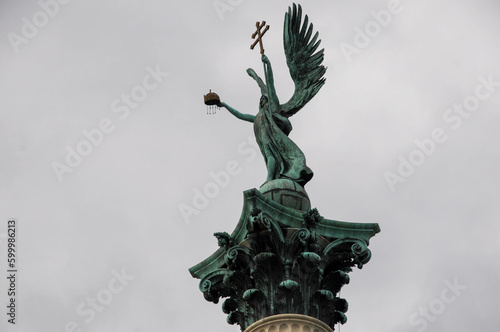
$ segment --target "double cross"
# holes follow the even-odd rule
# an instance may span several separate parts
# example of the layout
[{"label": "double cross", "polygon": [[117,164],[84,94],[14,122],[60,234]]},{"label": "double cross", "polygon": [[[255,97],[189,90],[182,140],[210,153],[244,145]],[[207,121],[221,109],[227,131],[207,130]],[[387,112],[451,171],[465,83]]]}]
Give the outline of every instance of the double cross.
[{"label": "double cross", "polygon": [[[264,54],[264,50],[262,40],[262,36],[266,33],[269,28],[269,25],[266,26],[266,20],[261,22],[262,23],[256,22],[256,26],[257,30],[252,34],[252,40],[253,38],[254,40],[257,35],[257,40],[249,47],[252,51],[258,42],[259,43],[261,52],[259,53]],[[264,31],[260,30],[265,26]]]}]

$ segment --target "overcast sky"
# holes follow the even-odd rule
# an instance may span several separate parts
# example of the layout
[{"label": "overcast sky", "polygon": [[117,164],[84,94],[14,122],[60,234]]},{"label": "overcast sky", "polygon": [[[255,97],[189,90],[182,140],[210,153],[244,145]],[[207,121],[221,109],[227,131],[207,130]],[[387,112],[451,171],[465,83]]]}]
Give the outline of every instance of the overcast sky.
[{"label": "overcast sky", "polygon": [[[256,21],[266,20],[270,27],[264,38],[264,46],[273,66],[278,95],[283,103],[292,95],[293,87],[283,53],[282,24],[289,1],[237,0],[204,1],[60,0],[0,1],[0,123],[1,173],[0,216],[1,276],[6,276],[7,220],[17,219],[18,269],[16,326],[7,323],[7,279],[0,280],[1,330],[26,332],[101,331],[139,332],[154,331],[239,331],[239,327],[228,325],[220,306],[205,301],[188,269],[217,250],[216,231],[233,232],[241,212],[244,190],[261,186],[266,176],[264,161],[256,147],[251,124],[236,119],[224,109],[207,116],[203,96],[212,88],[223,100],[243,113],[257,114],[260,90],[244,70],[251,67],[262,76],[262,65],[258,51],[249,48]],[[498,331],[499,257],[500,114],[500,7],[498,1],[369,1],[302,1],[303,9],[320,34],[325,51],[326,83],[316,97],[291,120],[294,128],[290,136],[306,155],[308,166],[316,173],[306,187],[313,204],[325,218],[347,221],[379,223],[382,231],[371,240],[372,260],[361,270],[355,270],[341,295],[349,301],[348,322],[340,328],[343,332]],[[233,170],[227,181],[216,183],[213,176]]]}]

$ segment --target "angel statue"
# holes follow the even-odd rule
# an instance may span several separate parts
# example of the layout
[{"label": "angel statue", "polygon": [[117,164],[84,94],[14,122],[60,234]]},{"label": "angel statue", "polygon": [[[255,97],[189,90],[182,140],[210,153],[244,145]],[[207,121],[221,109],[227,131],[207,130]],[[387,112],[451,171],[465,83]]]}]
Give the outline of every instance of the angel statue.
[{"label": "angel statue", "polygon": [[[307,14],[302,22],[302,8],[293,4],[293,10],[289,7],[284,19],[284,49],[290,73],[295,85],[294,94],[286,104],[280,104],[275,88],[271,63],[263,51],[261,39],[261,56],[264,68],[265,82],[250,67],[246,72],[256,81],[261,91],[258,115],[242,114],[224,102],[219,104],[239,119],[252,122],[256,139],[267,166],[267,176],[266,183],[276,179],[290,179],[303,186],[313,177],[313,172],[306,164],[305,156],[299,148],[288,136],[292,128],[289,118],[305,106],[317,93],[325,82],[324,74],[327,69],[321,64],[324,58],[323,49],[315,53],[320,43],[317,31],[311,40],[313,25],[308,23]],[[259,40],[261,35],[259,31]]]}]

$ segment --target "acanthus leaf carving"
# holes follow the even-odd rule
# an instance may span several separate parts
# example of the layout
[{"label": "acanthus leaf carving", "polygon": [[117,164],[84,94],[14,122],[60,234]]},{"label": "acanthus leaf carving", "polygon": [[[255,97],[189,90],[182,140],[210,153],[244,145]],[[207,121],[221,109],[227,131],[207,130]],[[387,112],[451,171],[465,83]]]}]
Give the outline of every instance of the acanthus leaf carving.
[{"label": "acanthus leaf carving", "polygon": [[216,303],[222,298],[226,298],[221,307],[229,323],[240,325],[242,330],[258,320],[273,315],[289,313],[303,314],[319,319],[334,329],[336,323],[346,323],[347,300],[337,297],[342,287],[349,283],[349,274],[354,266],[360,268],[369,261],[371,255],[366,238],[356,236],[356,232],[350,229],[343,234],[348,235],[336,237],[334,233],[325,233],[325,219],[314,209],[302,215],[302,222],[290,225],[280,210],[279,214],[267,205],[247,209],[241,220],[245,222],[231,235],[225,232],[216,233],[220,250],[213,256],[216,262],[210,273],[205,273],[200,282],[200,289],[207,300]]}]

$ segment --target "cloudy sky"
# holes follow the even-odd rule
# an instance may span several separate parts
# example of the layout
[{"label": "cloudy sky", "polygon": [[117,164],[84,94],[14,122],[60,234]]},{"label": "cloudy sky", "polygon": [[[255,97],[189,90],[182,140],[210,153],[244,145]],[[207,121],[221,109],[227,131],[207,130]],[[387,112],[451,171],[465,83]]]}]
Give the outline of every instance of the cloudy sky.
[{"label": "cloudy sky", "polygon": [[[220,306],[206,302],[187,270],[217,249],[214,231],[233,231],[241,213],[243,190],[258,187],[266,178],[264,161],[255,146],[251,124],[236,119],[225,110],[207,116],[203,98],[210,88],[240,112],[256,114],[260,93],[256,83],[244,72],[249,66],[262,73],[259,51],[249,49],[256,21],[266,20],[270,26],[263,43],[273,66],[278,95],[285,102],[294,91],[284,57],[282,39],[283,16],[291,2],[254,0],[163,1],[157,0],[60,0],[0,1],[0,145],[1,149],[0,234],[1,276],[7,272],[7,221],[17,219],[17,325],[7,324],[7,279],[0,280],[1,330],[29,332],[80,331],[238,331],[240,327],[228,325]],[[321,35],[328,81],[316,97],[291,120],[294,128],[290,136],[304,152],[315,175],[306,187],[313,204],[328,219],[379,223],[383,231],[370,242],[373,258],[362,270],[351,272],[351,283],[341,291],[350,306],[342,332],[497,331],[500,321],[497,311],[500,243],[499,236],[500,94],[500,6],[496,0],[385,1],[302,1],[303,9]],[[213,176],[237,165],[226,182],[215,186]],[[213,191],[210,198],[200,199],[208,185]]]}]

